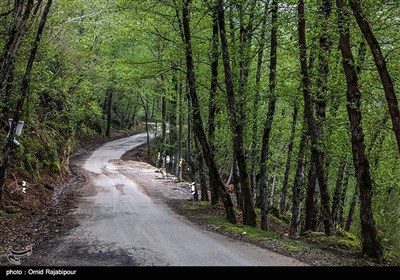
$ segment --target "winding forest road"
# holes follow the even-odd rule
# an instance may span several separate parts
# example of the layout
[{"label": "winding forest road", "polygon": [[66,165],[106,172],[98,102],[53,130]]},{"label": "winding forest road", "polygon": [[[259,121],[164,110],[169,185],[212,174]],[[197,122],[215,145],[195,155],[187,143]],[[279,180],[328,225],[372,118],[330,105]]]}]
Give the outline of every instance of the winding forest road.
[{"label": "winding forest road", "polygon": [[113,265],[164,266],[168,265],[177,266],[292,266],[305,265],[297,260],[245,243],[233,240],[217,234],[203,230],[171,211],[167,206],[156,199],[148,196],[143,182],[148,182],[154,184],[156,175],[153,168],[146,164],[138,164],[133,167],[118,161],[125,152],[146,142],[146,134],[140,134],[107,143],[93,152],[82,166],[89,174],[92,183],[88,192],[79,204],[75,214],[79,222],[78,226],[72,229],[63,239],[60,245],[48,256],[50,265],[81,265],[96,266]]}]

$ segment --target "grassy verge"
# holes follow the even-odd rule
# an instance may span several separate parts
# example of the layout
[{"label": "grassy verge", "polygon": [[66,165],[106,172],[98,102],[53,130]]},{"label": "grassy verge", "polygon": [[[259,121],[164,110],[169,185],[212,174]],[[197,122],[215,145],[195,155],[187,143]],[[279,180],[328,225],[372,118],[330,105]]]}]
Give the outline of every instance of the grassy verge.
[{"label": "grassy verge", "polygon": [[370,260],[366,260],[360,256],[361,247],[360,240],[351,233],[340,230],[333,236],[326,236],[321,233],[308,231],[296,238],[289,237],[289,221],[286,216],[279,218],[273,215],[269,215],[270,221],[270,231],[264,231],[257,227],[252,227],[241,224],[231,224],[223,217],[223,208],[220,206],[212,206],[207,202],[196,202],[193,207],[192,202],[187,202],[182,205],[181,213],[187,213],[186,217],[208,229],[230,237],[254,244],[258,246],[289,256],[296,258],[311,265],[321,266],[372,266],[370,265],[398,266],[400,263],[398,256],[393,254],[392,251],[388,251],[384,263],[376,263]]}]

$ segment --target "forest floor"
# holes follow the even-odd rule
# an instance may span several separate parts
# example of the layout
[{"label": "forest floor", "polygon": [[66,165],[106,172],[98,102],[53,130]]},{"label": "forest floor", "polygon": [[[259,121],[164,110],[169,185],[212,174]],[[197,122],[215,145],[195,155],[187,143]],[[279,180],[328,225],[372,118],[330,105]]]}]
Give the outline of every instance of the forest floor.
[{"label": "forest floor", "polygon": [[[212,206],[205,202],[197,202],[193,205],[188,195],[188,185],[184,182],[177,182],[170,178],[159,180],[163,185],[162,189],[149,189],[150,195],[162,200],[179,215],[188,219],[203,229],[221,234],[231,238],[253,244],[287,256],[295,258],[314,266],[353,266],[398,265],[400,263],[393,263],[377,264],[372,261],[361,258],[359,254],[360,249],[358,241],[350,234],[344,233],[338,236],[328,238],[319,233],[313,233],[294,239],[287,237],[289,221],[287,217],[280,218],[270,215],[271,226],[269,232],[264,232],[259,229],[240,225],[231,225],[224,220],[224,211],[221,205]],[[10,181],[8,188],[13,195],[12,199],[16,202],[13,209],[14,213],[0,212],[0,266],[9,265],[7,254],[11,248],[20,251],[30,245],[44,253],[55,245],[57,239],[73,228],[77,226],[77,222],[70,213],[75,209],[83,187],[87,183],[85,173],[76,164],[86,158],[95,149],[109,139],[99,139],[86,144],[83,149],[79,149],[71,160],[70,167],[70,174],[57,181],[52,179],[47,183],[35,186],[28,183],[27,195],[22,194],[16,182]],[[121,160],[128,161],[152,162],[151,158],[147,157],[147,146],[128,152],[122,156]],[[116,135],[113,139],[121,138],[125,135]],[[237,211],[239,220],[241,211]]]}]

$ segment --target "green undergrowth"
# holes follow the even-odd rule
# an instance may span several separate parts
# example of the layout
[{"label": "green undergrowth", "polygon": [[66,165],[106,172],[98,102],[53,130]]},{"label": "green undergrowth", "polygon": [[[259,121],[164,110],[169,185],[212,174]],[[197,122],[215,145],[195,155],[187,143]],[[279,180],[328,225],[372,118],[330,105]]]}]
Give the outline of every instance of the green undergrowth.
[{"label": "green undergrowth", "polygon": [[388,247],[384,252],[384,258],[383,258],[385,263],[392,266],[400,266],[400,255],[399,250],[393,247]]},{"label": "green undergrowth", "polygon": [[248,226],[241,224],[233,224],[229,223],[226,219],[222,217],[210,216],[204,216],[203,218],[208,224],[213,225],[215,229],[220,230],[238,235],[245,236],[251,240],[262,242],[274,243],[275,247],[278,249],[282,249],[286,251],[293,252],[299,252],[305,249],[307,244],[301,240],[296,239],[292,239],[283,235],[274,232],[268,231],[263,231],[261,228]]},{"label": "green undergrowth", "polygon": [[[334,236],[326,236],[321,232],[305,231],[299,237],[293,238],[289,237],[290,221],[286,216],[277,217],[276,215],[269,215],[270,228],[269,231],[264,231],[259,227],[253,227],[244,225],[239,223],[235,224],[229,223],[216,209],[221,210],[219,205],[212,206],[207,202],[196,202],[193,206],[191,201],[182,206],[185,211],[189,211],[197,220],[202,222],[219,232],[248,241],[278,252],[302,258],[303,254],[309,254],[319,256],[324,254],[331,255],[331,257],[325,257],[330,260],[337,258],[332,265],[376,265],[369,260],[365,260],[361,258],[361,241],[357,236],[350,232],[345,231],[337,228]],[[385,256],[383,265],[400,265],[400,257],[395,249],[385,248]],[[325,264],[330,265],[329,260]]]},{"label": "green undergrowth", "polygon": [[202,201],[198,201],[193,205],[192,203],[184,205],[184,210],[194,211],[199,210],[205,209],[209,207],[211,205],[207,202]]}]

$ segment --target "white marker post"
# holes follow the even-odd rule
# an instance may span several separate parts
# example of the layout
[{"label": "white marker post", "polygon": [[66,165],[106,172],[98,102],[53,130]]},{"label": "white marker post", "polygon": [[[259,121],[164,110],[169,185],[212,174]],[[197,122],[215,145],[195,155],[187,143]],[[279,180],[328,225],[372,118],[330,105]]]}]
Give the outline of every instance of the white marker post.
[{"label": "white marker post", "polygon": [[189,185],[191,188],[192,201],[192,205],[194,208],[194,202],[195,188],[195,182],[191,182],[193,183],[189,183]]},{"label": "white marker post", "polygon": [[[20,136],[22,132],[22,130],[24,126],[24,121],[18,121],[18,122],[16,126],[15,134],[16,136]],[[13,119],[9,119],[9,131],[7,136],[6,137],[8,138],[10,136],[12,123],[13,123]],[[13,142],[16,146],[19,146],[19,143],[14,137]]]}]

